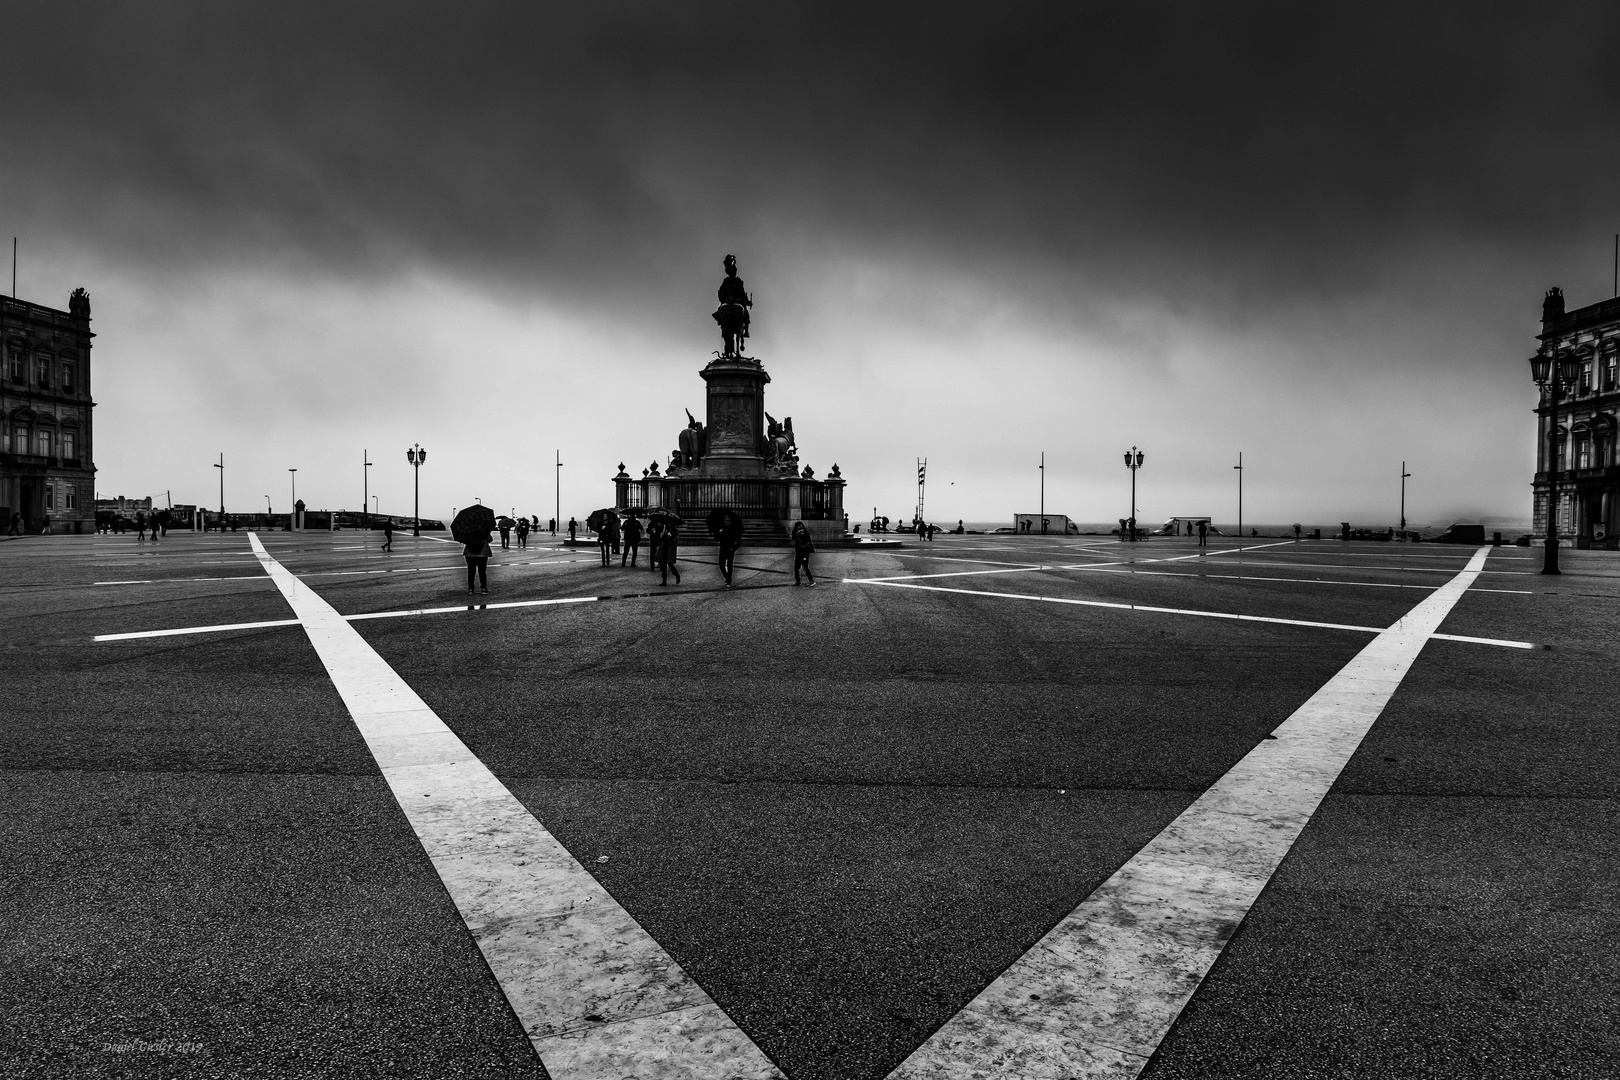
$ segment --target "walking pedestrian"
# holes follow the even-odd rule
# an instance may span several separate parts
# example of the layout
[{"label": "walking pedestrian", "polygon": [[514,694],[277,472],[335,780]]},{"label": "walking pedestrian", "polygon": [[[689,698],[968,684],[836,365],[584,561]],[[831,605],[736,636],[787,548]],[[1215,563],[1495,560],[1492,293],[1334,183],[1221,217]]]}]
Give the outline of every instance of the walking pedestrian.
[{"label": "walking pedestrian", "polygon": [[637,566],[637,557],[642,535],[642,528],[638,519],[632,515],[624,524],[623,551],[621,558],[621,567],[625,565],[625,559],[631,567]]},{"label": "walking pedestrian", "polygon": [[615,514],[608,514],[598,534],[598,540],[600,548],[603,567],[611,567],[611,555],[617,550],[619,537],[619,520]]},{"label": "walking pedestrian", "polygon": [[516,530],[519,550],[526,550],[526,540],[530,530],[530,521],[526,518],[519,518]]},{"label": "walking pedestrian", "polygon": [[501,539],[501,548],[509,551],[510,545],[511,526],[508,518],[502,517],[498,526]]},{"label": "walking pedestrian", "polygon": [[665,524],[659,548],[660,565],[663,572],[661,585],[667,585],[669,573],[674,572],[677,585],[680,583],[680,573],[677,565],[678,527],[673,521]]},{"label": "walking pedestrian", "polygon": [[649,553],[649,568],[652,573],[658,573],[660,564],[660,552],[664,528],[663,519],[655,518],[649,521],[647,533]]},{"label": "walking pedestrian", "polygon": [[384,519],[383,530],[384,542],[381,549],[382,551],[392,551],[393,530],[393,526],[390,519]]},{"label": "walking pedestrian", "polygon": [[549,532],[551,536],[557,536],[557,519],[555,518],[548,519],[549,527]]},{"label": "walking pedestrian", "polygon": [[801,584],[799,572],[802,566],[809,585],[813,587],[816,583],[810,568],[809,561],[810,555],[815,551],[812,539],[803,521],[795,522],[792,534],[794,549],[794,567],[795,587]]},{"label": "walking pedestrian", "polygon": [[732,588],[732,583],[735,553],[740,547],[742,536],[741,523],[739,519],[734,525],[730,520],[722,527],[719,537],[719,563],[726,589]]},{"label": "walking pedestrian", "polygon": [[41,535],[51,535],[52,531],[50,514],[46,513],[43,517]]},{"label": "walking pedestrian", "polygon": [[474,543],[464,544],[464,556],[467,566],[467,592],[470,596],[474,591],[475,576],[482,593],[487,594],[487,565],[492,554],[489,542],[489,536],[487,532],[482,539]]},{"label": "walking pedestrian", "polygon": [[1198,538],[1198,546],[1202,555],[1207,542],[1207,535],[1209,524],[1208,520],[1199,520],[1197,524]]},{"label": "walking pedestrian", "polygon": [[22,523],[20,512],[13,512],[10,516],[7,535],[14,536],[18,536],[22,535],[21,529]]},{"label": "walking pedestrian", "polygon": [[136,520],[139,532],[138,537],[138,541],[144,541],[147,525],[147,520],[146,515],[143,511],[137,513],[137,518]]},{"label": "walking pedestrian", "polygon": [[571,517],[568,524],[569,538],[570,542],[576,542],[577,538],[577,532],[578,524],[576,520]]}]

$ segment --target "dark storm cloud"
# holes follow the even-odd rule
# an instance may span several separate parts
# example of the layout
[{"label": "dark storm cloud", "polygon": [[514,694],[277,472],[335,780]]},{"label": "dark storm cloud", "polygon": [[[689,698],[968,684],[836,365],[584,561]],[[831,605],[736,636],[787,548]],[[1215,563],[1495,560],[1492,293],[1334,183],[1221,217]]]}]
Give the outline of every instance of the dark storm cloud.
[{"label": "dark storm cloud", "polygon": [[654,315],[709,290],[720,248],[764,250],[790,236],[801,252],[898,254],[979,267],[992,286],[1059,311],[1078,287],[1140,292],[1237,310],[1372,286],[1424,245],[1465,243],[1516,256],[1615,217],[1616,16],[1607,6],[1027,5],[299,5],[47,5],[10,18],[6,97],[15,125],[3,172],[9,202],[28,224],[160,273],[185,275],[240,263],[365,278],[431,265],[517,294],[542,289],[570,302]]}]

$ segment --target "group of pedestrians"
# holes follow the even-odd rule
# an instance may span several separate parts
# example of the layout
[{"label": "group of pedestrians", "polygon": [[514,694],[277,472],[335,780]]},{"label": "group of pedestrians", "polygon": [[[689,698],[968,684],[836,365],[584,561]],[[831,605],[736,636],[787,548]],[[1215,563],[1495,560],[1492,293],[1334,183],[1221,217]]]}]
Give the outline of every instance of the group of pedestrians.
[{"label": "group of pedestrians", "polygon": [[[640,520],[632,514],[621,524],[617,515],[608,514],[598,534],[598,544],[602,567],[612,567],[612,555],[619,554],[621,568],[638,566],[639,551],[644,533]],[[661,585],[667,585],[671,573],[680,584],[678,552],[680,540],[680,525],[668,517],[653,517],[645,528],[650,570],[661,575]],[[718,563],[725,589],[733,588],[734,558],[742,543],[743,535],[740,519],[718,530],[719,552]],[[816,585],[808,560],[816,548],[805,524],[800,521],[795,523],[791,536],[794,550],[794,585]],[[569,524],[571,535],[578,526],[572,519]]]}]

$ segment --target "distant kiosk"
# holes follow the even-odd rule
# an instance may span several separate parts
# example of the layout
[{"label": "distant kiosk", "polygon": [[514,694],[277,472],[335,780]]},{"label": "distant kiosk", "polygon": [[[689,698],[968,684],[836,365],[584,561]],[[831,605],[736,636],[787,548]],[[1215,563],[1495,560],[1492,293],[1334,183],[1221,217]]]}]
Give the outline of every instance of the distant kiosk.
[{"label": "distant kiosk", "polygon": [[1016,513],[1014,523],[1014,529],[1017,534],[1038,534],[1051,535],[1078,534],[1080,530],[1065,514],[1030,514]]}]

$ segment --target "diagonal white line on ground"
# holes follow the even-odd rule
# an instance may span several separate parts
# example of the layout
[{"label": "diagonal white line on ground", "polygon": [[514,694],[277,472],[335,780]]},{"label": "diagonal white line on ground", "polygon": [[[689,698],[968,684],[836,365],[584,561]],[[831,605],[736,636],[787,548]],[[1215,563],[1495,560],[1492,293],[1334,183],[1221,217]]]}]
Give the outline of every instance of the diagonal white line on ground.
[{"label": "diagonal white line on ground", "polygon": [[1203,557],[1211,557],[1230,554],[1240,554],[1245,552],[1281,546],[1298,544],[1302,541],[1290,540],[1271,543],[1232,548],[1198,551],[1188,555],[1158,559],[1152,559],[1144,561],[1173,562]]},{"label": "diagonal white line on ground", "polygon": [[92,640],[98,642],[187,635],[191,634],[256,629],[272,627],[299,625],[300,619],[286,619],[230,624],[220,624],[204,626],[96,635]]},{"label": "diagonal white line on ground", "polygon": [[742,1031],[504,786],[340,614],[268,554],[252,533],[254,552],[300,620],[392,791],[553,1080],[616,1080],[629,1075],[667,1080],[707,1080],[714,1077],[780,1080],[781,1074]]},{"label": "diagonal white line on ground", "polygon": [[891,1080],[957,1080],[994,1077],[1133,1078],[1140,1073],[1404,678],[1420,651],[1480,571],[1489,549],[1480,549],[1466,568],[1387,629],[1127,863],[889,1075]]},{"label": "diagonal white line on ground", "polygon": [[[1385,631],[1378,627],[1192,609],[1185,609],[1117,602],[963,589],[913,584],[906,581],[873,578],[859,579],[846,579],[842,583],[909,589],[1030,602],[1040,602],[1157,614],[1166,614],[1379,634]],[[1516,648],[1534,648],[1532,643],[1519,641],[1434,635],[1454,640]]]}]

